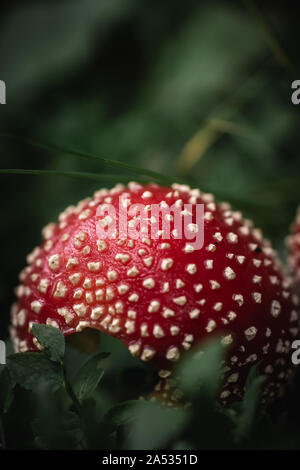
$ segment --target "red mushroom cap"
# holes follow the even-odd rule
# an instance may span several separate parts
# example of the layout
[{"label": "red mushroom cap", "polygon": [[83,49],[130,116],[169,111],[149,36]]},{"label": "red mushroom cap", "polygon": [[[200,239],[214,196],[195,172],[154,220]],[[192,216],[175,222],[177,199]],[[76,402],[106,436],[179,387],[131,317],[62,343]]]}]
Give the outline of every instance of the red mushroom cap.
[{"label": "red mushroom cap", "polygon": [[[78,332],[87,327],[94,328],[119,338],[134,356],[157,365],[161,377],[167,377],[175,364],[184,352],[215,333],[221,334],[223,345],[230,345],[221,400],[225,401],[242,397],[245,380],[251,366],[261,360],[262,371],[269,377],[264,394],[272,395],[289,374],[292,365],[289,354],[291,341],[298,331],[297,299],[291,295],[287,281],[283,277],[282,267],[269,243],[248,220],[243,220],[241,213],[232,211],[228,203],[216,204],[212,196],[176,183],[170,188],[151,184],[144,186],[132,182],[126,187],[119,185],[111,190],[99,190],[94,196],[66,209],[60,216],[57,224],[52,223],[42,230],[45,241],[28,256],[28,265],[20,274],[21,284],[16,290],[18,301],[12,308],[12,336],[17,351],[38,350],[40,346],[31,331],[32,323],[44,323],[58,327],[66,335]],[[118,225],[120,221],[119,203],[128,210],[136,204],[143,204],[149,213],[146,223],[147,230],[154,229],[150,236],[143,227],[140,238],[122,237]],[[150,210],[153,204],[162,208],[177,207],[181,222],[188,220],[188,231],[181,236],[178,232],[178,220],[170,214],[158,216],[159,223],[168,219],[171,234],[167,238]],[[202,249],[195,249],[189,235],[196,236],[199,230],[203,232],[204,242]],[[136,214],[128,216],[128,227],[136,228],[141,221]],[[196,217],[197,204],[204,208],[203,228]],[[99,238],[99,226],[102,232],[113,227],[109,238]],[[108,207],[116,208],[116,215],[112,217],[106,213]]]},{"label": "red mushroom cap", "polygon": [[291,235],[287,237],[288,255],[288,263],[291,275],[292,273],[294,286],[296,290],[300,291],[300,206],[297,212],[296,218],[291,228]]}]

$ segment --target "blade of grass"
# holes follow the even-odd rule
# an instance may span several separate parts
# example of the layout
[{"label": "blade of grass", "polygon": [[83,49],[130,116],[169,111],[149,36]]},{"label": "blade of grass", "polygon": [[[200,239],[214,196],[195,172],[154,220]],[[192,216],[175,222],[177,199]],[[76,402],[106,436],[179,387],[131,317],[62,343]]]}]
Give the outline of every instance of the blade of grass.
[{"label": "blade of grass", "polygon": [[275,59],[280,66],[286,69],[293,73],[294,67],[290,60],[285,51],[279,42],[277,38],[261,12],[259,8],[253,0],[242,0],[246,8],[247,8],[262,31],[264,35],[266,42],[270,48],[274,55]]},{"label": "blade of grass", "polygon": [[0,133],[0,137],[2,137],[21,142],[34,147],[57,152],[78,156],[82,158],[89,159],[94,161],[101,162],[108,166],[125,170],[144,176],[146,176],[165,184],[170,184],[174,182],[174,178],[159,173],[155,171],[142,168],[129,164],[115,160],[105,158],[89,153],[73,149],[62,147],[58,145],[40,142],[37,142],[31,139],[25,138],[10,134],[4,133]]},{"label": "blade of grass", "polygon": [[247,103],[253,99],[266,85],[265,75],[261,74],[269,58],[265,56],[255,69],[251,75],[223,101],[216,106],[204,121],[204,126],[193,135],[187,142],[179,156],[176,162],[177,168],[181,175],[186,175],[191,171],[193,167],[203,156],[210,147],[214,145],[217,140],[225,133],[237,134],[247,136],[247,129],[238,123],[231,122],[237,112]]},{"label": "blade of grass", "polygon": [[0,169],[0,174],[14,174],[25,175],[48,176],[58,176],[69,177],[79,179],[85,179],[99,181],[111,182],[113,181],[118,182],[122,182],[126,183],[130,180],[130,176],[127,177],[123,175],[101,174],[93,173],[77,172],[65,171],[49,170],[27,169]]},{"label": "blade of grass", "polygon": [[177,162],[179,170],[182,174],[186,174],[209,148],[225,133],[230,134],[247,135],[247,131],[245,127],[237,123],[217,118],[211,118],[204,128],[199,130],[187,143],[183,149],[179,157]]}]

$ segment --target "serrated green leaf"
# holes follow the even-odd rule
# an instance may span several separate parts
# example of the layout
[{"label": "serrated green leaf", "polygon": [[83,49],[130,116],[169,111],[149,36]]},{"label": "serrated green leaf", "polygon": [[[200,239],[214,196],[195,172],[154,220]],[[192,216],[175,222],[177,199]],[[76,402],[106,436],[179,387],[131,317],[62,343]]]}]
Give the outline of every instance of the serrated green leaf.
[{"label": "serrated green leaf", "polygon": [[96,389],[104,373],[104,370],[101,366],[102,360],[107,357],[108,357],[108,353],[98,353],[86,362],[78,372],[75,378],[73,386],[74,392],[79,401],[81,401],[89,397]]},{"label": "serrated green leaf", "polygon": [[10,374],[13,380],[24,388],[28,390],[38,391],[41,387],[46,385],[54,391],[60,388],[64,384],[62,370],[60,365],[52,361],[50,361],[44,353],[27,352],[25,353],[19,353],[12,355],[7,358],[7,363]]},{"label": "serrated green leaf", "polygon": [[39,343],[43,346],[45,354],[51,360],[57,362],[62,362],[64,357],[65,351],[65,339],[63,333],[57,328],[53,327],[49,325],[41,324],[35,323],[37,324],[33,324],[32,329],[34,336],[38,339]]},{"label": "serrated green leaf", "polygon": [[13,400],[14,396],[14,388],[15,384],[13,380],[12,380],[7,367],[1,368],[0,366],[0,415],[5,414],[8,410]]}]

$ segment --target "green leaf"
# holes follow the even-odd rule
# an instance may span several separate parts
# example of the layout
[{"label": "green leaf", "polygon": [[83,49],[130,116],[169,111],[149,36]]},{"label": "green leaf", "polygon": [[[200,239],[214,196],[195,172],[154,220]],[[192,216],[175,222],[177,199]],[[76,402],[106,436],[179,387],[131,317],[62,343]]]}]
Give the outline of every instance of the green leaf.
[{"label": "green leaf", "polygon": [[44,347],[44,351],[48,358],[53,361],[58,362],[62,362],[64,357],[65,351],[65,339],[63,333],[57,328],[53,327],[49,325],[41,324],[33,324],[32,329],[34,335],[38,340],[40,344]]},{"label": "green leaf", "polygon": [[53,413],[44,414],[35,420],[32,425],[35,436],[35,441],[39,448],[52,450],[55,449],[64,449],[68,450],[73,449],[80,449],[80,444],[83,440],[83,436],[80,419],[73,411],[66,411],[62,412],[58,416],[57,410],[53,410]]},{"label": "green leaf", "polygon": [[246,383],[246,388],[245,395],[240,408],[240,412],[237,416],[236,422],[235,437],[236,441],[239,441],[250,436],[252,433],[255,425],[257,425],[258,413],[260,402],[260,395],[261,387],[266,378],[259,375],[259,363],[252,367],[248,375]]},{"label": "green leaf", "polygon": [[0,366],[0,415],[5,414],[8,410],[13,400],[14,396],[14,388],[15,384],[11,378],[7,367],[1,368]]},{"label": "green leaf", "polygon": [[118,404],[109,410],[106,414],[104,418],[104,422],[110,432],[115,431],[119,427],[126,424],[131,421],[134,417],[134,413],[136,409],[141,406],[141,400],[132,400]]},{"label": "green leaf", "polygon": [[154,449],[163,448],[180,436],[185,428],[189,415],[184,409],[163,407],[162,405],[149,402],[141,402],[141,406],[137,410],[135,418],[129,428],[129,432],[126,437],[125,443],[127,448],[132,449]]},{"label": "green leaf", "polygon": [[77,449],[82,447],[79,443],[84,441],[82,421],[77,409],[69,409],[74,405],[68,396],[66,388],[61,388],[54,392],[47,387],[41,387],[34,397],[35,419],[32,424],[35,437],[35,442],[41,449]]},{"label": "green leaf", "polygon": [[27,352],[25,353],[19,353],[12,355],[7,358],[7,363],[12,379],[17,383],[27,390],[38,391],[45,385],[49,387],[54,391],[59,389],[63,384],[63,378],[62,369],[60,365],[52,361],[50,361],[44,353],[32,352]]},{"label": "green leaf", "polygon": [[101,365],[102,360],[108,357],[109,353],[98,353],[86,362],[78,372],[75,378],[73,386],[74,392],[79,401],[81,401],[91,396],[96,389],[104,373],[104,370]]},{"label": "green leaf", "polygon": [[113,408],[106,414],[104,422],[108,423],[108,430],[112,432],[121,426],[126,426],[125,449],[156,449],[161,448],[166,445],[173,439],[180,435],[186,424],[190,414],[182,408],[169,408],[149,401],[133,400],[118,405]]},{"label": "green leaf", "polygon": [[245,387],[247,393],[247,391],[251,386],[256,379],[260,377],[259,369],[260,367],[260,362],[258,362],[258,363],[252,366],[248,374],[246,381]]},{"label": "green leaf", "polygon": [[216,341],[208,345],[203,351],[192,354],[182,361],[177,372],[180,385],[179,388],[182,388],[191,400],[198,400],[203,393],[210,398],[214,398],[218,390],[220,379],[220,369],[223,352],[223,348],[218,339]]}]

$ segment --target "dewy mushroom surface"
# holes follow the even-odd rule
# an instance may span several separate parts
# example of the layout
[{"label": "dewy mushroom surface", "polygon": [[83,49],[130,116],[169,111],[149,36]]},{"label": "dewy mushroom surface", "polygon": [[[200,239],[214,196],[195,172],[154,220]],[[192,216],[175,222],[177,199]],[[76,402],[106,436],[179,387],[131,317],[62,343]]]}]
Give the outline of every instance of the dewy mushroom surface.
[{"label": "dewy mushroom surface", "polygon": [[[126,345],[131,353],[144,361],[150,361],[157,366],[161,377],[167,377],[176,363],[187,350],[217,333],[227,348],[227,358],[221,400],[225,402],[242,397],[246,377],[252,365],[261,361],[261,370],[267,377],[264,390],[265,397],[272,396],[291,373],[290,345],[298,330],[297,298],[290,291],[288,281],[284,279],[281,265],[269,243],[249,221],[243,220],[240,213],[232,211],[228,204],[216,204],[212,195],[175,184],[170,188],[152,184],[145,186],[130,182],[127,188],[120,185],[111,190],[100,190],[90,199],[79,202],[76,207],[69,207],[60,215],[58,223],[49,225],[42,231],[45,241],[28,256],[28,265],[20,274],[21,285],[15,289],[19,300],[13,305],[11,334],[17,351],[37,350],[41,347],[31,333],[32,323],[45,323],[59,328],[66,336],[88,327],[95,328],[118,338]],[[109,227],[114,221],[112,217],[101,215],[105,205],[119,206],[120,196],[123,207],[129,208],[134,204],[169,206],[179,206],[182,221],[188,214],[183,205],[191,203],[193,218],[196,204],[204,204],[204,246],[196,250],[185,236],[179,238],[172,217],[168,216],[171,232],[169,239],[164,239],[162,232],[151,238],[145,234],[140,239],[120,238],[115,230],[110,238],[100,239],[97,227]],[[138,225],[138,217],[128,217],[128,226]],[[196,233],[198,224],[193,220],[190,224],[190,230]],[[152,217],[148,218],[148,227],[158,222]]]}]

